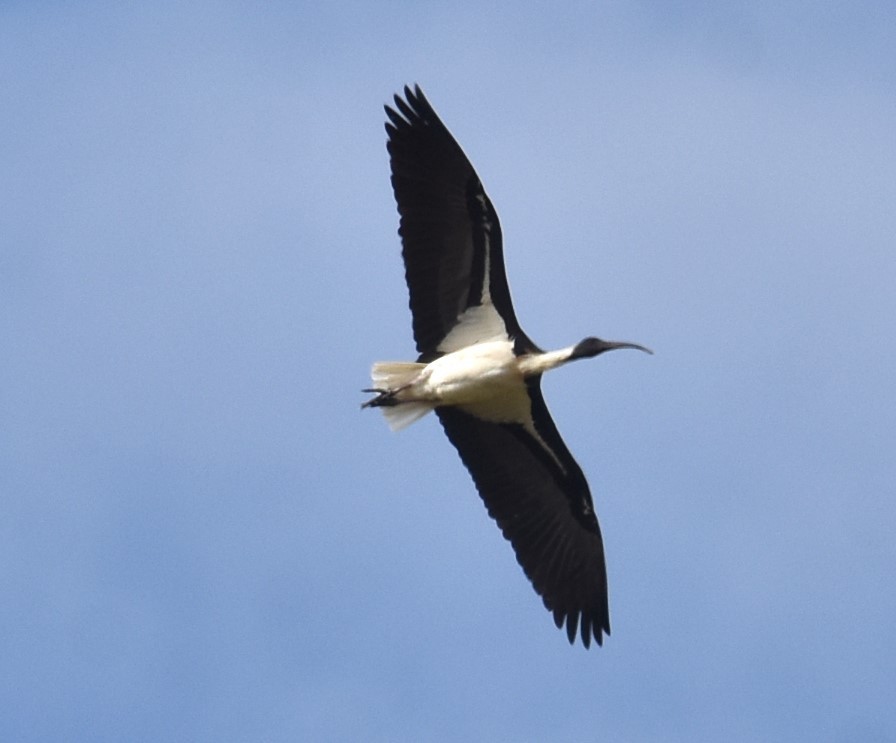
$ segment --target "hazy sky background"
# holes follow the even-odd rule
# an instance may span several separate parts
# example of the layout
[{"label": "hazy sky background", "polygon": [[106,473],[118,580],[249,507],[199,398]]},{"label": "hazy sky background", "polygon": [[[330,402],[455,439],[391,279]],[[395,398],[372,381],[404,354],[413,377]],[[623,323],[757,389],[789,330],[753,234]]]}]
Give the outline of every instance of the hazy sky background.
[{"label": "hazy sky background", "polygon": [[[627,3],[5,3],[0,6],[0,735],[5,741],[567,740],[572,741],[896,741],[896,546],[896,348],[896,13],[891,2]],[[603,648],[569,647],[527,582],[434,418],[392,435],[378,413],[358,410],[372,360],[414,357],[385,146],[382,103],[418,81],[478,170],[502,219],[509,277],[521,323],[541,346],[561,347],[590,334],[644,343],[657,355],[614,354],[554,372],[543,387],[559,427],[590,480],[608,548],[613,633]]]}]

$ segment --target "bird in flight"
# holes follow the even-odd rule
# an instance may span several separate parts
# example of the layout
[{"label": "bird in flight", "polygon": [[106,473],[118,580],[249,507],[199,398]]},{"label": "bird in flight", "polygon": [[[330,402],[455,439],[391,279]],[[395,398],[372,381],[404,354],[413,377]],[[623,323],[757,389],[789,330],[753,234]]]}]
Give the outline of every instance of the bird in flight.
[{"label": "bird in flight", "polygon": [[559,434],[541,393],[541,374],[576,359],[590,358],[610,350],[632,348],[651,353],[645,346],[590,337],[560,350],[543,352],[523,331],[516,318],[505,273],[501,231],[496,212],[469,160],[418,87],[394,97],[394,108],[385,106],[392,184],[400,218],[399,229],[418,357],[415,362],[376,362],[372,369],[372,388],[363,391],[376,394],[362,406],[381,408],[393,430],[404,428],[433,409],[473,479],[489,513],[510,543],[522,568],[560,629],[564,626],[571,645],[578,635],[586,648],[610,634],[606,568],[602,538],[586,478]]}]

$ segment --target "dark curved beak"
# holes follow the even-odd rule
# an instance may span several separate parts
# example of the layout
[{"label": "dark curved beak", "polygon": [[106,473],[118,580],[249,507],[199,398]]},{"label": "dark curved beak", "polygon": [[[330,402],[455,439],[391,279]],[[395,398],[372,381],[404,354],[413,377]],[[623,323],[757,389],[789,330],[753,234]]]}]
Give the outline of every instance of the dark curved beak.
[{"label": "dark curved beak", "polygon": [[648,348],[641,345],[627,342],[617,342],[607,341],[605,350],[630,349],[640,350],[641,351],[653,355],[653,351]]}]

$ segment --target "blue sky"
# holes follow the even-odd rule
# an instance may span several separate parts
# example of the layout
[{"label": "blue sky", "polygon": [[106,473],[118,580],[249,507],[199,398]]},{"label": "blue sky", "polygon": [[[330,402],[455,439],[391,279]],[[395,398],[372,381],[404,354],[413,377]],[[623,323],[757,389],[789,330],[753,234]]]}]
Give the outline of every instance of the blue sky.
[{"label": "blue sky", "polygon": [[[896,205],[896,14],[889,3],[624,3],[152,4],[11,2],[0,5],[0,199],[0,711],[2,740],[368,740],[883,741],[896,739],[894,498]],[[402,85],[418,81],[473,161],[501,216],[516,313],[536,343],[558,348],[591,334],[648,344],[657,355],[617,354],[554,372],[543,385],[556,421],[590,481],[607,543],[613,634],[601,649],[569,647],[525,579],[434,419],[392,435],[379,415],[358,409],[371,361],[414,356],[380,108]]]}]

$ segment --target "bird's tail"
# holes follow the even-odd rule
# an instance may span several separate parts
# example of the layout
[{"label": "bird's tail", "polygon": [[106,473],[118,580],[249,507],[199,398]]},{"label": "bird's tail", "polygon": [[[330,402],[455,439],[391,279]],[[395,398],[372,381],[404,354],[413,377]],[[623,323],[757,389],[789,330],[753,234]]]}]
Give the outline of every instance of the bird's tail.
[{"label": "bird's tail", "polygon": [[373,365],[371,373],[373,387],[363,391],[377,393],[376,397],[364,403],[361,407],[380,407],[391,429],[397,431],[411,424],[433,409],[431,403],[409,400],[401,400],[398,393],[407,388],[420,371],[424,368],[426,364],[411,362],[378,362]]}]

